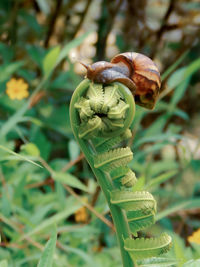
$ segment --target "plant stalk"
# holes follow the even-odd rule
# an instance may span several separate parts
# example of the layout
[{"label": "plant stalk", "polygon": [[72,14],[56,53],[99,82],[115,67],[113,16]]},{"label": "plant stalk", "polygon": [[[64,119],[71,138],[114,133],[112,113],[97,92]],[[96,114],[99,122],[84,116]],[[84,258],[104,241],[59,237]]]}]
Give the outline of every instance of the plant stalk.
[{"label": "plant stalk", "polygon": [[88,84],[88,82],[86,81],[80,84],[73,95],[70,106],[70,117],[72,129],[75,137],[80,146],[83,153],[84,153],[87,160],[104,194],[107,202],[108,203],[113,220],[116,230],[117,238],[119,243],[121,254],[123,265],[125,267],[135,267],[128,253],[124,248],[124,239],[130,238],[131,234],[129,228],[126,216],[123,210],[118,207],[110,202],[110,193],[114,188],[113,184],[109,176],[104,172],[94,167],[94,163],[93,158],[95,157],[95,153],[90,146],[86,143],[88,142],[79,137],[78,132],[78,125],[80,124],[80,120],[77,113],[78,113],[74,106],[80,96],[81,96]]}]

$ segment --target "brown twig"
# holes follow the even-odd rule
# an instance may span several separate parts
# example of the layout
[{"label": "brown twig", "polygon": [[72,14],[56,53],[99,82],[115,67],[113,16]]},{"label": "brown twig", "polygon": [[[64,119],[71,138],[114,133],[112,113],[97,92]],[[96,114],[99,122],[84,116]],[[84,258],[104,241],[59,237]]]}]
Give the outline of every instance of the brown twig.
[{"label": "brown twig", "polygon": [[55,26],[57,18],[60,12],[63,0],[57,0],[56,3],[56,4],[53,14],[51,14],[50,19],[50,21],[47,34],[44,44],[44,47],[47,48],[49,44],[50,39],[54,31]]},{"label": "brown twig", "polygon": [[76,25],[74,32],[71,37],[73,39],[81,28],[82,25],[89,9],[90,5],[92,2],[92,0],[87,0],[86,5],[84,10],[80,16],[81,16],[79,23]]},{"label": "brown twig", "polygon": [[[103,216],[96,211],[91,205],[87,203],[83,200],[82,199],[78,194],[76,194],[72,188],[66,185],[63,185],[64,188],[79,201],[89,210],[93,213],[101,220],[106,224],[114,231],[115,231],[114,225],[108,220]],[[47,169],[50,174],[54,173],[54,171],[44,159],[40,158],[39,159],[40,163]],[[77,162],[80,161],[84,156],[82,153],[78,158],[70,163],[66,166],[65,165],[65,169],[67,169],[74,165],[76,161]],[[41,186],[48,183],[50,182],[49,178],[47,181],[44,181],[40,183],[29,185],[29,188],[32,188],[36,186]],[[63,169],[62,170],[63,172]]]},{"label": "brown twig", "polygon": [[61,171],[64,172],[65,172],[73,166],[83,159],[84,159],[84,155],[82,152],[76,159],[71,161],[64,166]]},{"label": "brown twig", "polygon": [[113,224],[103,216],[97,212],[94,208],[83,200],[82,199],[79,195],[75,193],[73,189],[66,185],[63,185],[66,190],[77,199],[84,205],[82,206],[84,206],[93,213],[102,221],[114,231],[115,231],[115,228]]},{"label": "brown twig", "polygon": [[[2,215],[0,215],[0,220],[4,222],[4,223],[8,225],[12,228],[17,232],[18,232],[18,233],[23,235],[24,233],[22,229],[23,227],[24,229],[24,225],[20,224],[20,225],[15,222],[10,220],[10,219],[7,218]],[[29,243],[38,248],[41,250],[43,250],[44,247],[39,243],[35,241],[29,237],[25,237],[25,238],[28,242]],[[9,246],[7,243],[3,242],[4,245]]]},{"label": "brown twig", "polygon": [[96,187],[96,189],[91,202],[91,206],[94,207],[96,203],[98,198],[101,191],[101,189],[99,185]]},{"label": "brown twig", "polygon": [[53,180],[52,178],[49,178],[43,181],[30,184],[29,184],[24,187],[28,189],[37,188],[45,185],[49,185],[55,182]]},{"label": "brown twig", "polygon": [[17,20],[18,12],[20,1],[14,1],[13,6],[11,10],[9,20],[8,18],[9,26],[10,26],[9,33],[7,39],[7,41],[11,41],[11,44],[14,45],[16,44],[17,38],[17,28],[18,30],[17,24]]},{"label": "brown twig", "polygon": [[27,247],[24,245],[19,245],[15,243],[1,242],[0,245],[0,247],[12,248],[23,249]]},{"label": "brown twig", "polygon": [[96,62],[105,58],[105,54],[107,39],[112,29],[116,16],[117,15],[119,10],[122,3],[122,0],[119,0],[116,6],[113,7],[115,1],[109,1],[103,0],[102,5],[101,16],[98,22],[98,40],[96,46],[97,51],[96,54]]},{"label": "brown twig", "polygon": [[170,16],[173,11],[175,6],[175,2],[174,0],[170,0],[168,8],[163,19],[163,21],[159,30],[157,31],[155,39],[155,45],[154,45],[152,50],[151,53],[150,57],[153,58],[154,58],[157,50],[160,45],[161,40],[163,35],[168,28],[168,27],[167,23]]}]

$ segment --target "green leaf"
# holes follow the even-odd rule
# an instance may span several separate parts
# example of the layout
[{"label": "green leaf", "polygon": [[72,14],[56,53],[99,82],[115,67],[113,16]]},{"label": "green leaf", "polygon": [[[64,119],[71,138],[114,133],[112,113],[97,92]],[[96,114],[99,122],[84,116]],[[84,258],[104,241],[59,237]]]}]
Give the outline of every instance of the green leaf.
[{"label": "green leaf", "polygon": [[183,67],[177,70],[172,74],[168,80],[168,87],[170,90],[174,88],[180,84],[184,79],[185,74],[186,70],[186,67]]},{"label": "green leaf", "polygon": [[42,32],[42,28],[40,24],[38,23],[35,15],[24,11],[23,9],[20,9],[19,13],[21,18],[25,20],[25,21],[22,22],[25,23],[26,23],[27,27],[31,30],[35,31],[38,35],[39,34]]},{"label": "green leaf", "polygon": [[57,224],[68,217],[72,214],[82,206],[82,203],[75,201],[77,200],[73,197],[68,197],[68,198],[65,204],[66,208],[66,209],[52,216],[45,220],[34,228],[34,229],[27,233],[21,236],[20,240],[24,240],[23,239],[31,236],[40,232],[53,225],[53,224]]},{"label": "green leaf", "polygon": [[185,137],[183,136],[178,134],[170,133],[172,132],[167,132],[165,133],[155,134],[151,136],[143,137],[140,138],[135,145],[135,149],[136,148],[145,143],[152,142],[165,141],[169,141],[169,139],[175,139],[172,141],[174,141],[178,139],[182,139]]},{"label": "green leaf", "polygon": [[23,145],[22,145],[20,149],[21,149],[21,153],[22,152],[26,155],[34,156],[36,157],[40,156],[40,152],[37,146],[33,143],[28,143]]},{"label": "green leaf", "polygon": [[57,46],[55,47],[49,51],[47,55],[45,57],[43,61],[43,68],[44,74],[45,76],[49,76],[49,75],[54,68],[56,64],[56,62],[60,52],[60,46]]},{"label": "green leaf", "polygon": [[30,133],[31,133],[30,141],[35,144],[38,149],[39,149],[41,157],[45,160],[48,160],[48,158],[50,154],[52,145],[40,129],[41,128],[35,125],[32,125]]},{"label": "green leaf", "polygon": [[0,82],[6,81],[9,77],[21,67],[26,63],[22,61],[17,61],[19,62],[10,63],[0,67]]},{"label": "green leaf", "polygon": [[68,146],[69,150],[70,160],[74,160],[78,157],[80,153],[80,149],[76,141],[72,139],[71,141],[70,139]]},{"label": "green leaf", "polygon": [[191,260],[187,262],[182,266],[184,267],[199,267],[200,265],[200,259],[196,259],[198,260]]},{"label": "green leaf", "polygon": [[176,256],[176,258],[180,261],[177,264],[178,267],[182,267],[183,265],[188,259],[187,251],[183,240],[177,235],[175,234],[173,234],[173,246],[174,252]]},{"label": "green leaf", "polygon": [[177,59],[175,63],[170,66],[162,75],[161,77],[163,81],[171,72],[172,72],[176,69],[188,54],[189,50],[187,50],[187,51],[183,53],[180,57],[180,58]]},{"label": "green leaf", "polygon": [[0,267],[8,267],[8,263],[7,260],[4,260],[0,261]]},{"label": "green leaf", "polygon": [[37,266],[38,267],[51,267],[53,262],[53,257],[55,249],[57,237],[56,229],[55,225],[52,230],[51,238],[49,240],[46,244],[44,250]]},{"label": "green leaf", "polygon": [[27,108],[27,104],[24,104],[21,108],[12,115],[3,125],[0,130],[0,136],[5,136],[21,119],[22,121],[22,117],[25,112],[26,112]]},{"label": "green leaf", "polygon": [[16,156],[17,159],[20,160],[26,161],[35,165],[41,168],[43,168],[42,166],[33,161],[28,158],[17,153],[1,145],[0,144],[0,149],[1,149],[15,156]]},{"label": "green leaf", "polygon": [[180,84],[183,80],[187,79],[192,75],[198,70],[200,69],[200,59],[196,59],[198,60],[193,61],[189,66],[181,68],[175,71],[170,77],[168,81],[168,85],[170,91],[171,90]]},{"label": "green leaf", "polygon": [[173,96],[170,103],[169,108],[172,106],[173,107],[177,106],[176,105],[180,100],[183,96],[189,84],[190,80],[188,77],[187,79],[180,83],[180,84],[176,89],[174,92]]},{"label": "green leaf", "polygon": [[85,252],[81,249],[76,248],[65,245],[62,244],[63,248],[68,252],[71,254],[72,253],[76,254],[77,256],[81,258],[87,263],[87,267],[91,266],[93,267],[94,265],[94,261],[92,257],[91,258],[90,254]]},{"label": "green leaf", "polygon": [[80,45],[84,40],[92,31],[89,31],[79,37],[76,38],[71,41],[64,46],[61,51],[58,58],[57,64],[59,64],[69,53],[71,49],[76,47]]},{"label": "green leaf", "polygon": [[178,211],[185,210],[183,209],[188,209],[199,208],[200,204],[200,198],[196,198],[194,199],[183,201],[180,203],[178,203],[168,208],[161,212],[156,215],[156,219],[157,221],[169,215]]},{"label": "green leaf", "polygon": [[52,177],[54,180],[62,183],[73,187],[84,191],[88,192],[88,188],[81,182],[80,182],[78,178],[77,178],[71,174],[70,173],[58,172],[54,172],[52,176]]},{"label": "green leaf", "polygon": [[173,170],[168,172],[167,172],[158,176],[155,178],[151,179],[151,181],[146,185],[145,189],[152,187],[158,186],[160,184],[168,180],[169,179],[170,179],[176,175],[178,171],[177,170]]}]

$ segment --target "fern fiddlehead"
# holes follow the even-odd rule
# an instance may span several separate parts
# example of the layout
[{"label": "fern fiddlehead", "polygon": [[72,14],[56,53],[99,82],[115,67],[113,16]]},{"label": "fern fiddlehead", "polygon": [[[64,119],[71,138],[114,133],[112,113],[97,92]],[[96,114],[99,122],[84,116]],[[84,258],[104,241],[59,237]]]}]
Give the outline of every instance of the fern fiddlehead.
[{"label": "fern fiddlehead", "polygon": [[94,83],[86,78],[77,88],[73,94],[70,106],[70,119],[73,132],[104,193],[110,209],[115,226],[121,252],[123,265],[125,267],[133,267],[136,260],[160,255],[168,250],[171,244],[171,239],[166,233],[156,238],[148,238],[146,239],[137,237],[137,232],[143,230],[154,223],[154,216],[156,212],[156,202],[153,196],[149,192],[132,190],[137,180],[134,172],[128,167],[128,163],[132,160],[133,154],[130,148],[122,146],[122,142],[131,137],[131,132],[129,128],[134,118],[135,108],[134,98],[128,88],[122,84],[117,82],[107,85],[98,83]]}]

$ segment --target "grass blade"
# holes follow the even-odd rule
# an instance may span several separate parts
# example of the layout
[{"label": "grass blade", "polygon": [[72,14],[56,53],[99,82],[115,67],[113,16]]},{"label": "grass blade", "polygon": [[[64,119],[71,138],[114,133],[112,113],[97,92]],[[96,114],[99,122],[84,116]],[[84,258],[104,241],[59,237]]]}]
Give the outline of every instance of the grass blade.
[{"label": "grass blade", "polygon": [[0,149],[1,149],[17,157],[17,159],[29,162],[30,163],[37,166],[38,167],[43,168],[42,166],[31,160],[26,157],[19,154],[1,145],[0,144]]},{"label": "grass blade", "polygon": [[47,228],[51,226],[56,223],[56,224],[60,222],[62,220],[67,218],[82,206],[82,203],[76,201],[73,197],[69,197],[65,204],[65,205],[67,208],[61,212],[60,212],[49,218],[45,220],[39,225],[29,232],[21,236],[20,240],[21,240],[28,237],[38,233]]},{"label": "grass blade", "polygon": [[57,237],[56,228],[54,225],[53,230],[51,236],[51,237],[47,243],[46,244],[44,250],[37,266],[38,267],[51,267],[53,262],[53,257],[56,244]]}]

